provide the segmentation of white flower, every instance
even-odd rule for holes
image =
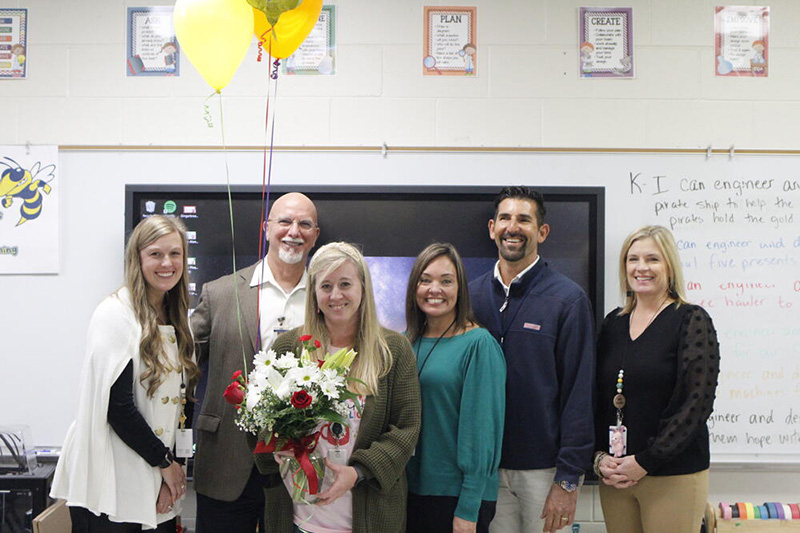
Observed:
[[[275,393],[281,400],[285,400],[291,396],[295,392],[299,389],[294,379],[284,379],[276,390],[275,388]]]
[[[268,382],[268,378],[266,373],[259,371],[252,371],[249,377],[248,389],[254,386],[256,386],[262,389],[266,386]]]
[[[280,390],[282,385],[284,381],[291,381],[290,379],[286,378],[282,375],[276,369],[272,367],[268,367],[268,371],[266,374],[267,381],[269,386],[274,392],[280,396],[277,391]]]
[[[278,355],[271,349],[266,352],[262,350],[255,354],[253,362],[256,369],[267,366],[268,367],[274,365]]]
[[[248,387],[246,398],[246,408],[249,410],[253,410],[257,405],[261,397],[261,393],[262,393],[264,389],[256,383],[250,383]]]
[[[321,376],[319,371],[314,364],[305,366],[293,368],[288,371],[286,377],[294,380],[298,386],[306,388],[318,382]]]
[[[332,399],[338,399],[340,395],[339,386],[338,388],[337,383],[332,380],[325,380],[320,383],[320,387],[323,393],[327,398]]]
[[[281,356],[274,362],[274,366],[279,369],[287,369],[296,368],[298,365],[298,361],[294,353],[288,352]]]

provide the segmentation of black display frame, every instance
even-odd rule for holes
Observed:
[[[488,235],[488,221],[493,213],[493,201],[501,186],[444,186],[280,185],[270,187],[270,203],[284,193],[300,190],[316,202],[319,210],[321,234],[316,247],[333,240],[346,240],[361,245],[366,256],[414,256],[431,242],[442,241],[452,242],[464,257],[497,257],[496,247]],[[604,312],[605,240],[605,188],[590,186],[530,186],[543,194],[547,211],[545,221],[551,225],[551,234],[541,247],[542,255],[550,265],[570,276],[568,265],[581,263],[588,270],[582,280],[574,280],[584,287],[592,304],[597,324],[601,323]],[[147,199],[158,202],[168,198],[185,205],[187,201],[212,201],[224,203],[225,216],[217,225],[215,250],[220,249],[220,259],[212,277],[198,275],[193,300],[199,295],[203,283],[232,271],[230,223],[228,212],[228,189],[225,185],[175,184],[138,184],[125,186],[125,239],[145,214],[139,206]],[[262,205],[262,187],[258,185],[233,185],[230,189],[234,210],[237,269],[252,264],[258,256],[258,232],[260,215],[254,222],[254,202],[258,202],[258,215]],[[384,218],[372,224],[368,212]],[[192,216],[176,212],[191,226]],[[464,232],[465,225],[476,233]],[[388,231],[400,227],[402,231]]]

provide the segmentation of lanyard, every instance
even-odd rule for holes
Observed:
[[[431,348],[428,352],[421,365],[418,371],[418,377],[421,376],[422,371],[430,358],[434,350],[438,344],[454,325],[456,321],[454,318],[453,320],[443,333],[439,336]],[[417,349],[418,359],[421,346],[421,335],[417,340]]]

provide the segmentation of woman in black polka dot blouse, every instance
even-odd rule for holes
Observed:
[[[713,323],[704,309],[686,302],[681,264],[672,233],[662,226],[646,226],[630,234],[623,244],[620,259],[620,283],[625,295],[625,305],[609,313],[603,322],[598,341],[596,431],[594,470],[601,479],[599,492],[608,532],[618,533],[675,531],[692,532],[699,530],[708,491],[709,437],[706,422],[713,409],[719,366],[719,348]]]

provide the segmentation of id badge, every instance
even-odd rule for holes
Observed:
[[[334,463],[340,465],[347,465],[347,459],[345,450],[338,448],[333,449],[329,450],[328,458]]]
[[[627,453],[627,427],[623,425],[611,425],[609,428],[609,453],[615,457],[624,457]]]
[[[176,457],[183,458],[189,458],[193,456],[193,433],[191,429],[178,429],[176,432]]]

